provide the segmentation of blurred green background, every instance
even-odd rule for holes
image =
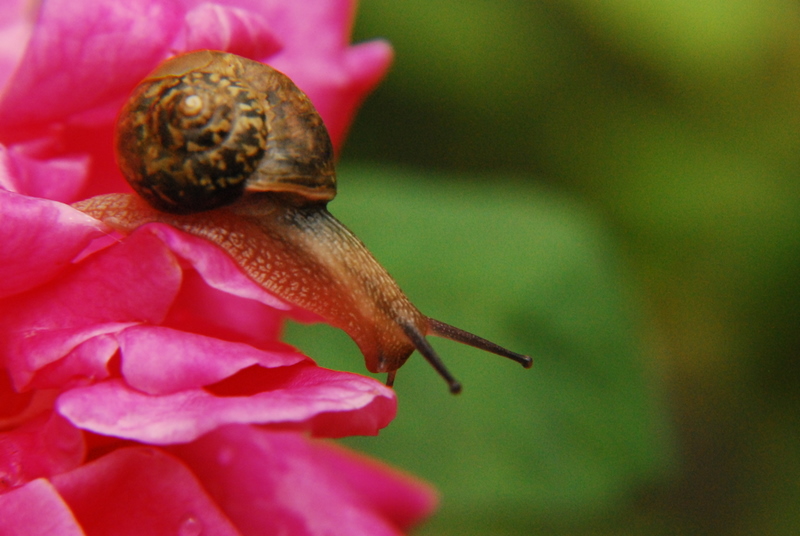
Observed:
[[[795,535],[800,528],[800,282],[800,2],[784,0],[603,0],[362,0],[355,28],[355,41],[386,37],[397,50],[393,71],[365,105],[354,124],[339,167],[340,191],[330,210],[355,231],[425,313],[534,356],[532,370],[448,341],[431,340],[465,390],[456,398],[417,354],[399,372],[396,384],[400,406],[397,420],[376,438],[352,438],[347,443],[432,481],[443,494],[440,511],[418,534],[595,534]],[[345,335],[325,326],[290,326],[289,339],[326,366],[364,372],[359,352]]]

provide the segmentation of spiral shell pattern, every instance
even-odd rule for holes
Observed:
[[[117,127],[117,155],[122,171],[134,189],[156,209],[174,213],[188,213],[206,210],[229,204],[241,196],[247,179],[254,173],[265,152],[268,135],[263,108],[256,92],[245,83],[219,73],[195,70],[178,77],[156,78],[139,86],[120,115]]]

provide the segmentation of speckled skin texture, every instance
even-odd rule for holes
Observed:
[[[358,345],[371,372],[386,372],[398,369],[413,351],[414,346],[405,334],[403,326],[411,326],[423,334],[428,333],[427,320],[409,301],[388,273],[383,269],[360,241],[322,206],[296,207],[277,194],[264,193],[249,195],[232,205],[196,214],[178,215],[155,210],[133,194],[110,194],[96,197],[74,204],[76,208],[125,233],[149,222],[162,222],[213,242],[226,251],[253,280],[283,299],[319,315],[331,324],[344,330]]]

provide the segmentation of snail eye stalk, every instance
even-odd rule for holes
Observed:
[[[462,386],[453,376],[446,367],[441,359],[422,333],[414,325],[403,325],[404,331],[415,347],[432,366],[443,379],[447,382],[449,389],[452,394],[457,394],[461,392]],[[391,379],[393,383],[394,378],[392,374]]]
[[[511,351],[495,343],[456,327],[434,319],[429,318],[429,326],[431,334],[458,342],[510,359],[519,363],[525,368],[531,368],[532,364],[532,358],[528,356]]]
[[[509,350],[488,340],[456,327],[431,318],[427,318],[429,333],[433,335],[459,342],[518,362],[525,368],[530,368],[532,364],[532,358]],[[416,348],[446,382],[452,394],[457,394],[461,392],[462,386],[449,371],[437,353],[421,332],[414,325],[406,324],[402,326],[404,331]],[[387,377],[387,386],[393,386],[397,370],[392,370]]]

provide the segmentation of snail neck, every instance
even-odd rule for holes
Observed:
[[[385,372],[399,368],[416,347],[406,334],[409,328],[423,335],[427,333],[427,319],[408,299],[391,276],[377,261],[358,238],[327,210],[327,202],[310,202],[285,192],[250,193],[226,209],[258,226],[273,243],[271,252],[285,251],[284,262],[292,265],[293,279],[302,281],[302,286],[310,291],[302,295],[314,296],[306,303],[299,304],[319,314],[332,324],[345,330],[357,343],[365,357],[368,369],[374,372]],[[307,277],[302,274],[315,274]]]

